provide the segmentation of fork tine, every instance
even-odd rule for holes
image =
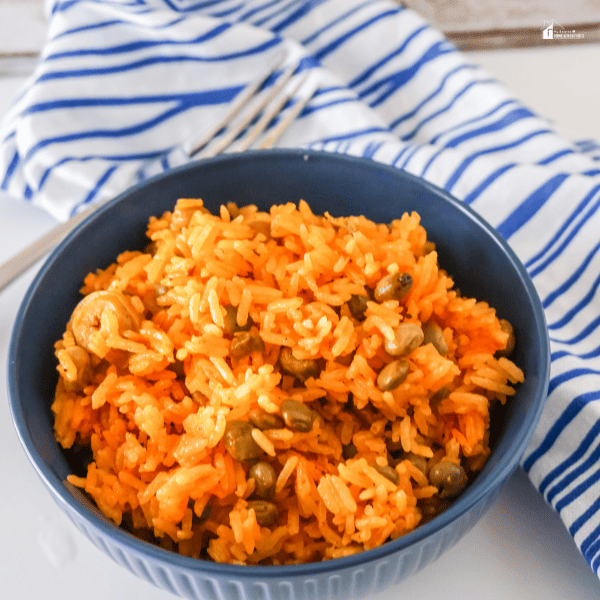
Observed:
[[[272,146],[285,130],[299,115],[317,91],[319,84],[318,78],[315,73],[309,72],[306,78],[301,83],[298,89],[300,96],[292,107],[289,113],[284,116],[265,136],[257,147],[263,149]],[[292,97],[291,95],[288,100]]]
[[[182,143],[181,147],[186,155],[190,157],[193,156],[204,146],[222,129],[235,118],[242,109],[246,106],[250,99],[254,97],[257,91],[264,82],[285,63],[288,55],[288,51],[280,51],[266,69],[259,73],[258,77],[251,82],[235,99],[230,108],[220,121],[202,129]]]
[[[238,136],[267,106],[270,108],[274,101],[277,102],[278,95],[292,77],[298,66],[298,62],[294,62],[287,66],[272,87],[265,91],[256,95],[248,100],[246,104],[233,119],[229,125],[227,131],[221,136],[214,137],[203,147],[198,149],[192,156],[198,159],[216,155],[222,152],[232,144]]]
[[[297,79],[292,86],[283,88],[272,102],[268,106],[256,123],[244,134],[243,138],[237,141],[228,151],[233,152],[239,152],[245,150],[250,147],[259,136],[264,133],[268,126],[284,107],[305,83],[310,74],[308,71],[298,75]]]

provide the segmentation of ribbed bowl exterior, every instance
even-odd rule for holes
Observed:
[[[254,581],[250,573],[237,577],[221,575],[207,576],[199,565],[197,569],[184,567],[159,560],[131,549],[93,526],[89,521],[73,511],[67,509],[66,513],[77,528],[98,548],[131,573],[152,584],[177,596],[191,600],[342,600],[364,598],[396,585],[433,562],[445,552],[451,548],[477,523],[495,500],[504,483],[498,480],[498,488],[445,527],[419,542],[403,550],[378,559],[342,569],[310,576],[300,574],[287,578],[279,574]]]

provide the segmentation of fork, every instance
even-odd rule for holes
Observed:
[[[237,96],[224,117],[217,123],[209,124],[169,152],[167,156],[168,164],[207,158],[221,153],[241,152],[251,147],[261,149],[271,147],[284,131],[297,117],[314,95],[318,86],[317,77],[309,70],[298,73],[299,59],[290,60],[288,54],[281,52],[270,65]],[[0,266],[0,291],[62,241],[74,228],[108,200],[95,204],[78,213],[65,222],[60,224]],[[152,169],[163,170],[158,165],[160,160],[143,167],[138,173],[138,178],[144,178],[152,174]],[[271,86],[267,84],[272,77],[277,77]],[[288,110],[286,106],[293,99],[293,103]]]

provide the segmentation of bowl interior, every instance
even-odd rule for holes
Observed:
[[[51,406],[57,377],[53,345],[59,339],[79,297],[79,290],[86,273],[112,263],[120,251],[146,246],[145,228],[149,217],[171,209],[179,197],[201,197],[211,211],[230,200],[240,205],[253,203],[266,210],[271,204],[306,200],[316,214],[328,211],[335,216],[363,214],[375,221],[388,222],[407,211],[418,211],[429,236],[437,245],[440,264],[451,274],[464,295],[472,295],[491,304],[502,318],[508,319],[514,326],[517,344],[513,359],[526,373],[526,382],[519,387],[516,398],[495,418],[499,425],[494,431],[495,449],[484,471],[462,497],[440,519],[449,519],[495,486],[490,473],[515,468],[541,412],[549,374],[549,350],[542,307],[524,268],[503,240],[468,207],[438,189],[399,170],[365,160],[324,153],[292,151],[269,151],[222,157],[180,168],[133,188],[90,217],[56,249],[29,289],[16,321],[9,356],[9,382],[11,409],[20,438],[41,478],[67,501],[72,497],[62,481],[74,469],[54,440]]]

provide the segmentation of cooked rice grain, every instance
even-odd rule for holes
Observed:
[[[72,319],[55,347],[59,377],[53,406],[56,437],[64,448],[89,447],[93,455],[84,477],[69,475],[68,482],[86,491],[108,518],[159,546],[195,557],[237,564],[283,564],[324,560],[353,554],[408,533],[448,505],[426,476],[432,466],[444,460],[462,465],[471,480],[483,466],[488,455],[491,407],[510,398],[525,375],[510,359],[497,355],[509,338],[489,304],[459,295],[449,274],[440,269],[417,213],[407,214],[385,226],[360,216],[341,218],[314,215],[306,202],[276,206],[263,213],[254,206],[223,205],[216,217],[208,213],[199,199],[180,199],[172,212],[149,219],[147,250],[122,252],[113,265],[86,276],[81,292],[89,298],[104,290],[127,300],[91,309],[85,332]],[[403,358],[410,365],[407,377],[394,388],[383,391],[376,386],[377,375],[392,358],[384,351],[384,340],[394,340],[394,329],[404,321],[421,324],[432,319],[441,326],[448,350],[443,357],[432,344],[422,345]],[[251,410],[277,417],[236,443],[253,458],[234,460],[226,434],[229,423],[248,420]],[[400,300],[371,301],[372,291],[380,279],[394,272],[406,272],[413,278],[409,294]],[[258,459],[269,464],[276,476],[264,505],[256,505],[256,481],[247,475],[250,464]],[[307,407],[311,425],[282,424],[279,405],[288,397]],[[296,361],[317,361],[309,376],[281,371],[278,358],[282,347],[291,348]],[[229,355],[233,335],[259,335],[263,343],[235,358]],[[347,303],[353,295],[368,297],[364,317],[351,313]],[[224,326],[228,306],[236,307],[236,333],[228,333]],[[276,513],[262,526],[261,509]]]

